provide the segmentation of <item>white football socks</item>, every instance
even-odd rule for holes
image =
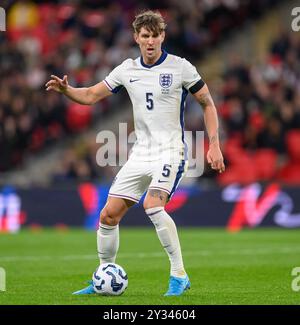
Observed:
[[[98,255],[100,260],[100,264],[105,263],[114,263],[116,258],[117,253],[119,246],[119,227],[118,225],[114,226],[107,225],[100,223],[99,226],[97,233],[97,243]]]
[[[182,257],[180,244],[177,232],[176,226],[172,218],[166,212],[163,207],[153,207],[155,208],[146,209],[145,211],[151,220],[155,227],[158,237],[168,256],[170,261],[171,267],[170,271],[172,276],[179,277],[185,277],[186,275],[184,268]]]

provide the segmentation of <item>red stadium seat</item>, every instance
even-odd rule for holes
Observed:
[[[293,185],[300,185],[300,130],[290,130],[286,135],[286,142],[289,161],[284,165],[281,169],[278,174],[278,180],[286,184]]]
[[[229,167],[226,171],[225,173],[219,175],[217,179],[219,184],[223,186],[230,185],[228,184],[236,183],[244,185],[250,184],[254,182],[258,181],[256,171],[253,165],[252,163],[252,165],[242,166],[237,166]]]
[[[287,133],[286,138],[287,151],[290,158],[292,162],[296,162],[300,163],[300,130],[292,130]]]
[[[269,180],[270,180],[275,176],[276,172],[277,158],[277,152],[271,149],[258,149],[253,155],[253,163],[255,166],[256,171],[258,179],[262,181]]]
[[[219,176],[218,180],[222,185],[226,185],[235,182],[243,184],[248,184],[252,182],[272,180],[276,174],[277,160],[277,154],[274,150],[270,149],[260,149],[252,154],[249,153],[245,150],[243,148],[231,145],[232,146],[227,145],[225,152],[229,165],[225,173]]]
[[[288,163],[282,168],[278,174],[278,180],[283,183],[291,185],[299,185],[300,183],[300,163]]]
[[[226,172],[218,176],[218,183],[224,186],[233,183],[237,183],[245,185],[258,181],[257,172],[250,155],[245,151],[242,150],[236,158],[237,158],[232,164],[227,167]]]
[[[71,132],[79,132],[86,129],[90,124],[91,122],[93,109],[92,106],[89,106],[81,105],[77,103],[73,103],[68,106],[68,108],[66,114],[66,119],[68,127]]]
[[[231,163],[237,162],[239,161],[239,157],[244,154],[245,151],[244,150],[241,146],[241,144],[242,142],[240,137],[238,136],[234,136],[236,137],[232,137],[225,142],[224,147],[224,155],[227,161],[228,161]]]
[[[242,148],[242,138],[237,133],[237,135],[228,139],[224,145],[224,156],[228,162],[228,166],[226,166],[226,173],[221,174],[217,177],[218,183],[224,186],[234,183],[245,184],[243,185],[249,184],[258,180],[257,173],[256,169],[251,156],[247,151]]]

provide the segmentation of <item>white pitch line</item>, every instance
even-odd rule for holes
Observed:
[[[283,254],[293,254],[300,253],[300,246],[298,247],[283,247],[270,249],[266,248],[258,249],[228,250],[201,250],[197,252],[195,251],[183,251],[183,256],[199,256],[228,255],[254,255]],[[34,261],[67,260],[98,260],[97,254],[90,254],[88,255],[70,255],[60,256],[58,255],[48,256],[0,256],[0,262]],[[122,253],[118,254],[118,258],[156,258],[165,257],[167,253],[163,252],[145,253]]]

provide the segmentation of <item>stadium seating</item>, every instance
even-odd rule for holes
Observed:
[[[261,181],[270,181],[275,177],[277,169],[277,154],[275,150],[271,149],[259,149],[254,152],[253,153],[252,162],[255,166],[257,179]]]
[[[286,143],[288,155],[287,158],[288,160],[278,173],[278,180],[283,183],[293,185],[300,184],[300,130],[290,130],[286,135]]]
[[[286,135],[286,141],[288,156],[291,162],[300,164],[300,130],[290,130]]]

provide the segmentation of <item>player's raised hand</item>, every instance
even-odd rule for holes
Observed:
[[[221,151],[218,145],[214,145],[210,147],[207,153],[207,160],[210,165],[212,169],[219,171],[219,173],[221,173],[225,171],[225,168],[223,156]]]
[[[68,82],[67,77],[68,76],[64,75],[63,79],[60,78],[54,75],[51,75],[51,80],[48,81],[45,86],[47,91],[52,90],[62,93],[63,93],[67,90],[68,86]]]

